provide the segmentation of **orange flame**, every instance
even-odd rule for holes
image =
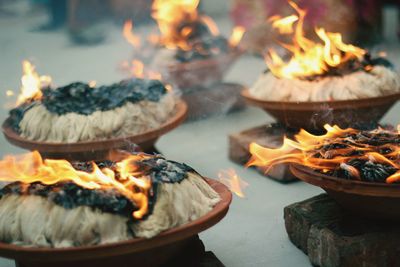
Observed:
[[[245,28],[241,26],[235,26],[233,30],[229,40],[229,44],[234,47],[238,45],[243,37],[243,36],[245,32]]]
[[[251,143],[249,149],[252,156],[246,166],[258,166],[267,168],[266,173],[276,164],[289,163],[297,163],[320,171],[327,172],[339,167],[348,171],[357,179],[361,179],[357,169],[347,164],[348,161],[355,158],[386,164],[394,167],[397,171],[386,179],[386,182],[391,183],[400,181],[400,164],[399,160],[400,150],[400,145],[392,143],[376,146],[366,143],[358,142],[348,136],[351,134],[357,134],[357,130],[350,128],[346,129],[342,129],[336,126],[325,125],[326,134],[319,136],[311,134],[304,130],[302,130],[295,136],[294,141],[285,137],[283,144],[280,148],[274,149],[263,147],[255,143]],[[400,131],[392,132],[380,129],[369,132],[373,135],[380,133],[394,134],[399,135]],[[334,144],[338,147],[334,149],[324,149],[324,146],[329,146]],[[388,150],[386,154],[381,154],[382,147]],[[315,157],[317,152],[322,156]]]
[[[245,196],[243,191],[248,185],[248,183],[241,179],[237,174],[234,169],[230,169],[226,170],[221,170],[218,174],[219,181],[225,185],[234,193],[238,196],[242,198],[246,197]]]
[[[152,17],[156,20],[162,36],[161,42],[168,48],[174,49],[179,48],[185,50],[190,50],[191,48],[186,38],[192,29],[188,27],[179,28],[181,22],[190,22],[198,20],[199,16],[197,10],[199,4],[199,0],[154,0],[152,7]]]
[[[123,160],[116,163],[116,168],[118,175],[112,170],[108,168],[101,169],[93,162],[93,171],[89,173],[82,171],[75,170],[71,164],[65,160],[60,160],[42,159],[37,151],[18,156],[6,156],[0,163],[0,181],[9,182],[20,182],[26,184],[38,182],[48,185],[52,185],[61,182],[72,182],[82,187],[89,189],[101,189],[114,188],[127,198],[133,202],[139,209],[132,213],[134,218],[139,219],[143,217],[148,211],[148,194],[151,187],[151,181],[148,177],[143,176],[136,162],[150,156],[141,154],[135,155],[131,155]]]
[[[40,99],[42,96],[41,88],[46,85],[49,85],[51,82],[51,76],[40,76],[35,70],[35,66],[25,59],[22,63],[23,71],[23,75],[21,79],[22,86],[21,87],[21,92],[17,100],[17,105],[19,105],[30,99]]]
[[[159,42],[169,49],[174,49],[178,48],[187,51],[192,49],[192,45],[188,42],[188,38],[194,29],[191,25],[192,22],[201,21],[206,25],[212,35],[216,36],[220,34],[217,25],[210,17],[199,14],[197,9],[199,4],[199,0],[154,0],[152,7],[152,17],[156,20],[162,36],[157,41]],[[244,32],[244,27],[237,27],[237,29],[233,31],[230,44],[234,46],[238,44]]]
[[[134,59],[130,61],[126,61],[122,62],[121,67],[125,70],[129,72],[133,77],[145,79],[152,79],[161,80],[162,76],[160,72],[155,71],[147,69],[142,61],[138,59]],[[125,21],[123,29],[123,35],[127,42],[131,44],[136,50],[141,50],[142,46],[141,40],[139,36],[133,33],[133,26],[132,21]],[[154,38],[153,36],[149,39]]]
[[[283,44],[281,45],[293,54],[287,63],[280,57],[274,49],[269,49],[268,53],[265,58],[266,63],[273,74],[278,77],[292,79],[305,77],[315,75],[320,75],[327,72],[329,68],[336,67],[345,62],[356,59],[361,60],[366,51],[355,46],[343,43],[341,34],[328,32],[321,28],[316,28],[315,31],[317,35],[324,43],[317,43],[305,37],[303,29],[304,19],[306,15],[306,11],[300,8],[293,2],[288,2],[296,11],[298,15],[293,15],[282,18],[278,16],[274,16],[269,19],[272,22],[272,26],[277,29],[282,34],[294,34],[292,44]]]
[[[141,44],[141,42],[140,37],[133,33],[133,25],[132,21],[129,20],[124,23],[123,30],[123,35],[128,42],[134,47],[136,48],[140,48]]]

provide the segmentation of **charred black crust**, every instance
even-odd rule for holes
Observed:
[[[165,87],[159,80],[147,80],[136,78],[125,80],[111,85],[92,88],[87,83],[75,82],[63,87],[59,87],[55,89],[48,87],[42,89],[43,96],[39,101],[29,100],[23,104],[13,109],[9,112],[11,125],[13,129],[19,132],[19,124],[28,109],[37,104],[43,104],[49,112],[59,115],[70,113],[75,113],[83,115],[89,115],[96,111],[105,111],[114,109],[120,107],[129,102],[136,103],[145,100],[157,102],[168,92]]]
[[[345,134],[339,137],[334,138],[331,143],[325,144],[310,152],[314,158],[318,158],[331,159],[337,156],[349,156],[350,158],[344,162],[347,166],[354,167],[358,172],[360,177],[355,177],[352,173],[345,168],[341,168],[339,163],[336,168],[323,173],[325,174],[340,178],[352,180],[359,179],[362,181],[371,182],[385,183],[387,178],[397,172],[398,169],[387,163],[368,159],[364,156],[366,151],[361,148],[367,146],[370,151],[378,153],[385,156],[389,159],[395,162],[399,160],[396,156],[388,155],[394,151],[392,146],[397,147],[400,143],[400,134],[394,132],[384,131],[360,131],[358,132]],[[346,154],[338,154],[334,151],[338,149],[349,149]]]
[[[134,204],[116,190],[112,188],[106,189],[95,189],[93,190],[84,188],[72,182],[66,182],[48,185],[38,182],[27,184],[23,184],[19,182],[14,182],[0,189],[0,197],[11,194],[24,195],[33,195],[43,197],[57,205],[67,209],[72,209],[81,206],[86,206],[100,211],[119,215],[127,217],[133,221],[132,213],[138,209]],[[163,183],[178,183],[187,178],[189,172],[195,172],[192,168],[184,164],[167,160],[160,156],[153,156],[135,163],[143,170],[143,175],[151,177],[152,187],[149,194],[149,212],[143,219],[151,214],[157,199],[157,190],[159,185]],[[74,162],[73,167],[80,171],[91,172],[93,169],[93,164],[89,162]],[[115,163],[111,161],[95,162],[101,168],[109,168],[115,170]]]

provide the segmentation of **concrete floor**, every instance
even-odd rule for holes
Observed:
[[[271,120],[264,112],[253,108],[228,115],[221,115],[205,120],[185,124],[160,139],[157,146],[168,158],[188,163],[205,176],[215,177],[220,169],[234,168],[241,177],[250,184],[245,191],[246,197],[242,199],[235,197],[228,214],[222,222],[200,235],[207,249],[212,250],[226,266],[310,266],[308,258],[289,242],[284,228],[283,215],[283,207],[291,203],[311,197],[321,192],[320,189],[301,182],[285,185],[280,184],[266,178],[254,171],[245,169],[229,161],[228,156],[227,135]],[[5,96],[6,89],[19,89],[21,72],[21,61],[26,58],[34,60],[40,74],[50,74],[57,85],[61,85],[79,80],[85,81],[96,80],[98,84],[115,82],[125,77],[117,69],[117,64],[131,55],[131,49],[121,36],[120,29],[112,25],[106,25],[108,40],[101,45],[89,47],[71,45],[64,31],[52,33],[34,33],[28,31],[43,19],[39,17],[21,16],[13,18],[0,18],[0,96],[0,104],[3,108],[0,112],[0,121],[5,120],[10,102]],[[261,60],[251,57],[243,57],[233,67],[225,78],[230,81],[239,82],[247,86],[251,85],[265,66]],[[399,63],[399,46],[397,41],[389,38],[380,48],[389,50],[389,58]],[[1,156],[10,153],[17,153],[23,151],[6,142],[2,135],[0,138]],[[396,105],[384,118],[386,122],[397,123],[400,106]],[[13,262],[0,258],[0,267],[14,266]],[[218,20],[224,32],[230,28],[226,19]]]

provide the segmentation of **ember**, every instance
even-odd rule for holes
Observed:
[[[319,136],[313,135],[303,130],[296,134],[293,140],[285,138],[282,146],[277,149],[271,149],[262,147],[254,143],[250,144],[250,150],[252,157],[247,164],[249,166],[258,166],[271,167],[274,165],[282,163],[295,163],[307,166],[320,172],[336,177],[372,182],[384,182],[391,183],[400,182],[400,163],[399,159],[400,145],[400,134],[398,131],[386,130],[381,128],[370,131],[363,131],[352,129],[341,129],[336,126],[325,125],[326,134]]]

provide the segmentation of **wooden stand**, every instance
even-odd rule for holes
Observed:
[[[289,206],[285,207],[284,211],[284,215],[286,230],[291,241],[295,245],[308,255],[311,262],[314,266],[344,267],[363,266],[369,267],[370,266],[400,266],[400,257],[398,256],[400,251],[400,230],[397,223],[378,221],[357,217],[351,214],[346,213],[339,205],[326,194],[322,194],[317,196]]]
[[[279,147],[282,143],[284,135],[290,136],[296,132],[292,130],[288,130],[277,124],[268,124],[249,129],[238,133],[230,134],[229,137],[229,158],[236,163],[243,165],[250,159],[251,155],[249,151],[249,147],[250,143],[255,142],[260,145],[267,147],[274,148]],[[294,182],[299,180],[292,175],[288,168],[288,164],[282,164],[274,167],[269,171],[268,175],[265,174],[265,168],[258,167],[257,170],[265,176],[282,183]]]
[[[205,118],[215,114],[221,114],[242,109],[246,106],[239,93],[244,89],[242,85],[231,83],[217,83],[216,85],[206,88],[199,87],[188,89],[182,89],[182,97],[188,105],[188,120],[195,120]]]

